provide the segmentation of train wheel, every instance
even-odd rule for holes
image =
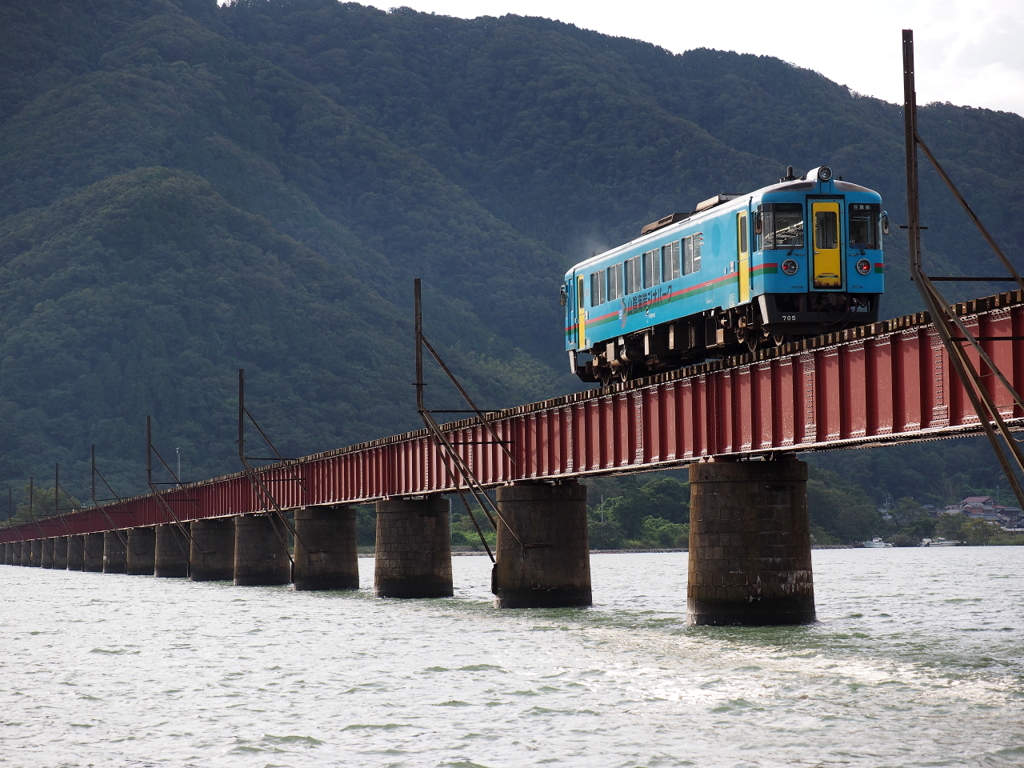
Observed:
[[[613,378],[613,374],[610,368],[606,367],[602,367],[598,369],[597,376],[602,387],[608,387],[611,385]]]
[[[787,342],[786,336],[782,335],[774,335],[773,340],[775,346],[780,347],[784,346]]]
[[[627,383],[631,378],[631,365],[623,365],[615,371],[615,377],[618,382]]]

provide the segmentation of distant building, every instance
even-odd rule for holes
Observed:
[[[951,505],[942,510],[947,514],[956,514],[957,511],[971,519],[979,519],[998,524],[1004,528],[1015,528],[1021,524],[1021,519],[1024,515],[1020,509],[999,504],[990,496],[972,496],[964,499],[958,507]]]
[[[1006,530],[1015,529],[1020,526],[1021,522],[1022,513],[1019,508],[1006,506],[996,504],[995,510],[997,517],[997,522]]]
[[[960,505],[961,509],[965,510],[977,508],[991,508],[995,502],[993,498],[989,496],[971,496],[963,499]]]

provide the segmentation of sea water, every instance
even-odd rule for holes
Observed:
[[[237,587],[223,583],[0,566],[0,765],[55,768],[59,766],[218,766],[246,768],[317,766],[616,766],[1024,766],[1024,548],[817,550],[813,556],[818,622],[810,626],[774,628],[700,628],[686,626],[686,553],[592,555],[593,608],[496,611],[489,595],[490,561],[485,557],[454,557],[455,598],[423,600],[375,599],[372,594],[373,559],[360,559],[360,592],[293,592],[290,587]]]

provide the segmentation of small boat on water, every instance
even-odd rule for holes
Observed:
[[[894,546],[890,543],[884,542],[881,538],[876,536],[869,541],[864,541],[862,545],[866,548],[890,548]]]
[[[949,540],[942,537],[939,537],[935,539],[927,539],[929,538],[922,539],[920,546],[925,547],[936,547],[957,546],[961,542]]]

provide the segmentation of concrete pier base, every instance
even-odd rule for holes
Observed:
[[[125,572],[130,575],[154,575],[155,529],[148,527],[131,528],[127,533],[128,546]]]
[[[49,537],[41,540],[40,568],[53,569],[54,553],[54,539]]]
[[[76,571],[80,571],[84,570],[85,537],[81,535],[70,535],[68,538],[68,562],[67,566],[68,570]]]
[[[68,562],[68,541],[69,537],[64,536],[53,538],[54,547],[53,554],[53,561],[52,568],[58,570],[66,570]]]
[[[85,549],[84,537],[80,535],[68,535],[68,562],[67,566],[68,570],[77,571],[84,570],[84,547]]]
[[[189,525],[192,538],[189,557],[190,563],[189,577],[193,581],[233,580],[234,576],[234,520],[230,518],[218,518],[194,521]]]
[[[689,554],[688,609],[690,625],[778,625],[811,623],[815,618],[809,525],[806,494],[807,464],[794,460],[762,462],[710,462],[690,465],[691,500]]]
[[[294,524],[297,536],[295,544],[295,557],[293,578],[295,590],[347,590],[359,588],[358,560],[355,510],[348,506],[338,505],[299,508],[295,512]]]
[[[91,533],[83,535],[84,543],[83,570],[90,572],[102,572],[103,568],[104,542],[104,533]]]
[[[31,567],[40,567],[42,556],[42,539],[36,539],[31,541],[29,549],[29,560],[28,565]]]
[[[235,518],[234,563],[233,579],[236,586],[255,586],[288,584],[291,580],[291,565],[286,544],[287,531],[281,523],[267,514],[239,516]]]
[[[28,566],[30,547],[30,542],[27,541],[15,542],[15,553],[14,560],[16,565],[23,566]]]
[[[376,546],[374,592],[376,597],[417,598],[444,597],[453,595],[450,536],[449,500],[439,497],[420,499],[391,499],[377,503]]]
[[[505,608],[588,606],[592,604],[586,501],[586,487],[576,484],[555,485],[531,483],[502,487],[497,490],[497,504],[501,517],[498,521],[497,543],[492,581],[496,607]]]
[[[190,544],[188,538],[177,524],[165,524],[156,527],[155,531],[154,552],[154,576],[165,578],[183,578],[189,576],[189,550]]]
[[[118,573],[122,574],[126,572],[126,554],[125,543],[122,538],[126,533],[117,531],[105,531],[103,535],[103,573]]]
[[[2,555],[3,555],[2,560],[3,564],[8,565],[13,565],[13,542],[6,542],[3,544]]]

